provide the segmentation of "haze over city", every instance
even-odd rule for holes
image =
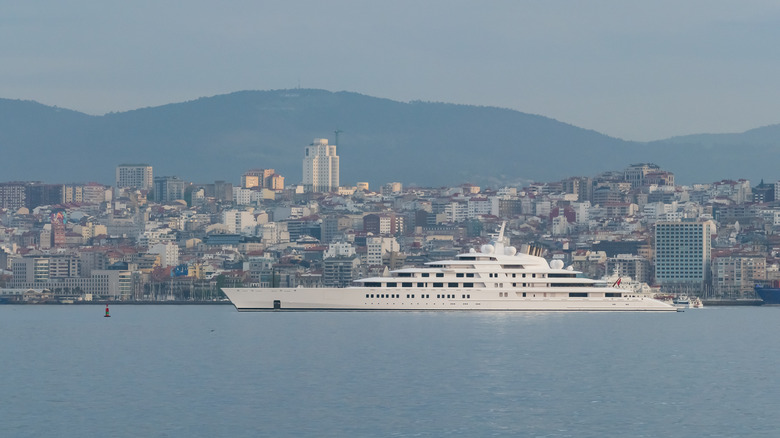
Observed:
[[[405,436],[768,437],[780,431],[779,397],[770,365],[780,362],[780,348],[769,334],[780,329],[780,109],[779,2],[766,0],[546,1],[203,1],[0,1],[0,367],[3,371],[0,436],[84,437]]]
[[[737,132],[780,122],[780,90],[774,85],[780,65],[775,45],[780,29],[780,4],[768,1],[661,1],[641,3],[616,1],[574,2],[501,1],[488,4],[448,1],[375,3],[337,0],[329,2],[302,1],[281,3],[231,2],[228,6],[205,1],[117,3],[71,2],[6,2],[1,20],[0,98],[33,100],[94,115],[160,105],[245,89],[321,88],[336,91],[345,90],[402,101],[419,100],[503,107],[545,116],[623,139],[646,141],[687,134]]]

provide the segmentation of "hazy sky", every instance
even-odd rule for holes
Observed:
[[[408,1],[199,1],[0,1],[0,97],[32,100],[95,114],[159,105],[247,89],[262,90],[302,87],[352,91],[400,101],[421,100],[505,107],[548,117],[629,140],[651,140],[692,133],[738,132],[780,121],[780,1],[663,0],[645,1],[616,0]]]

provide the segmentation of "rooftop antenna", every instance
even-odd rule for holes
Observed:
[[[334,145],[338,146],[339,144],[339,134],[343,132],[337,128],[334,132],[335,136]]]

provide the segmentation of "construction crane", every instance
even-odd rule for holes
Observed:
[[[334,145],[338,146],[339,144],[339,134],[343,132],[337,128],[334,132],[335,136],[334,143]]]

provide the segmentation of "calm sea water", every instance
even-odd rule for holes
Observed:
[[[772,437],[780,435],[780,385],[776,368],[780,362],[780,307],[720,308],[694,309],[672,314],[614,313],[429,313],[419,312],[337,313],[237,313],[232,306],[112,306],[110,318],[103,318],[103,306],[0,306],[0,437],[271,436],[353,436],[424,437],[459,436],[599,437],[603,436],[668,437]]]

